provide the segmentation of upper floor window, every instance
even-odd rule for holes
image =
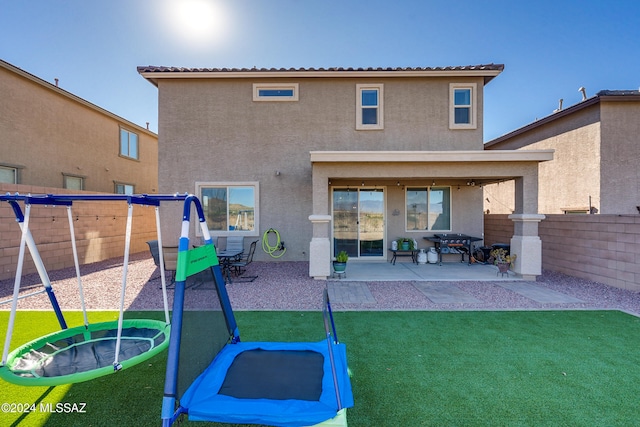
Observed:
[[[66,189],[80,190],[84,190],[84,177],[72,175],[63,174],[63,187]]]
[[[214,235],[257,235],[259,228],[258,224],[257,205],[259,198],[259,188],[257,182],[233,182],[229,183],[221,182],[219,183],[196,183],[196,191],[200,198],[208,227]]]
[[[356,129],[361,130],[379,130],[384,128],[383,121],[383,84],[373,84],[367,85],[359,83],[356,87]]]
[[[138,136],[137,134],[123,128],[120,128],[120,155],[126,157],[132,158],[137,160],[139,158],[138,149]]]
[[[450,86],[450,129],[474,129],[477,127],[476,122],[476,83],[458,84],[453,82]]]
[[[18,184],[18,168],[14,167],[6,166],[0,166],[0,183]]]
[[[406,231],[426,230],[437,231],[447,231],[451,230],[451,208],[450,187],[412,187],[406,189]]]
[[[120,183],[115,182],[115,193],[118,194],[123,194],[130,195],[134,194],[135,190],[135,186],[130,184]]]
[[[299,87],[298,83],[259,83],[257,84],[253,84],[253,101],[298,101],[298,97]]]

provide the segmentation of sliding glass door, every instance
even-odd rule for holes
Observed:
[[[343,250],[352,258],[379,257],[385,257],[384,242],[385,226],[384,205],[384,190],[377,188],[365,188],[351,189],[335,188],[333,192],[333,206],[332,210],[333,220],[333,245],[334,255]]]

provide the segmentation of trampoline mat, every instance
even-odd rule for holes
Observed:
[[[324,356],[318,352],[307,350],[270,350],[257,349],[244,351],[237,355],[228,370],[218,394],[220,394],[242,399],[267,399],[280,400],[293,399],[313,401],[319,401],[322,390]]]

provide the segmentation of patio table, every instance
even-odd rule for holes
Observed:
[[[221,265],[223,274],[226,278],[228,283],[232,283],[231,276],[231,263],[243,254],[243,250],[223,250],[216,252]]]
[[[412,262],[418,264],[416,255],[418,251],[416,250],[403,250],[399,249],[395,250],[390,248],[389,251],[390,251],[394,254],[393,255],[390,261],[393,265],[395,265],[396,259],[398,256],[411,256],[412,260]]]

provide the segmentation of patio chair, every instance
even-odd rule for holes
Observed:
[[[164,246],[163,249],[164,267],[166,273],[170,273],[170,283],[168,284],[173,284],[175,281],[175,271],[177,267],[177,257],[178,247],[168,247]],[[151,240],[146,242],[148,244],[150,252],[154,260],[155,265],[160,268],[158,240]]]
[[[245,251],[244,250],[244,236],[228,236],[226,240],[226,246],[225,251],[232,251],[237,250],[241,252]]]
[[[257,240],[250,243],[250,248],[246,256],[239,260],[231,263],[230,267],[232,268],[235,275],[240,276],[246,272],[248,265],[252,263],[253,258],[256,248],[258,240]],[[242,276],[242,281],[251,282],[255,280],[259,276]]]

